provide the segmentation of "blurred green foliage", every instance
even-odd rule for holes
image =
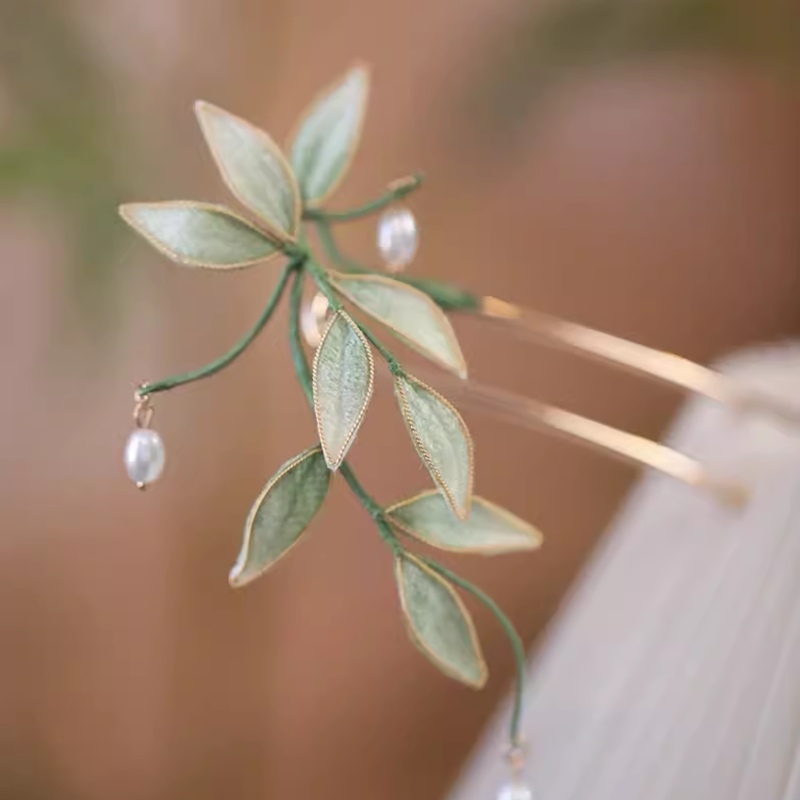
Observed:
[[[123,230],[116,216],[116,206],[125,192],[122,171],[115,154],[120,148],[111,92],[102,77],[102,65],[69,14],[69,5],[51,0],[0,0],[0,83],[9,108],[0,133],[0,197],[18,202],[48,203],[64,221],[69,244],[68,257],[77,296],[95,316],[105,306],[106,288],[112,275]]]
[[[489,66],[470,93],[478,118],[490,122],[493,128],[512,128],[564,80],[592,69],[666,55],[702,55],[748,61],[756,60],[781,69],[793,69],[800,49],[800,3],[786,0],[548,0],[529,4],[522,15],[497,40],[489,60]]]
[[[9,113],[0,130],[0,198],[49,203],[64,221],[70,244],[68,255],[73,284],[87,311],[101,312],[111,307],[106,289],[120,260],[117,248],[126,240],[116,215],[117,203],[130,194],[127,177],[131,174],[131,142],[123,142],[124,130],[111,90],[103,78],[103,62],[71,14],[71,6],[59,0],[0,0],[0,91],[8,99]],[[565,79],[579,71],[663,54],[702,53],[727,57],[766,60],[782,67],[794,67],[800,41],[800,3],[787,0],[539,0],[525,4],[522,13],[496,41],[487,65],[469,92],[479,121],[490,124],[494,132],[512,130]],[[126,152],[125,164],[116,154]]]

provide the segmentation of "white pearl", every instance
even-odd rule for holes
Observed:
[[[405,208],[390,208],[381,215],[378,225],[377,245],[382,257],[388,266],[397,269],[404,267],[412,261],[416,252],[418,244],[418,232],[415,219],[411,211]]]
[[[124,461],[127,473],[131,480],[141,488],[159,478],[163,470],[165,462],[165,449],[161,437],[153,430],[141,428],[133,431],[128,438],[124,452]]]
[[[329,317],[329,305],[325,296],[321,293],[317,293],[310,302],[302,306],[300,317],[300,325],[303,336],[307,344],[315,349],[319,346],[323,333],[327,325]]]
[[[502,786],[498,793],[497,800],[535,800],[533,792],[530,787],[518,781],[512,781]]]

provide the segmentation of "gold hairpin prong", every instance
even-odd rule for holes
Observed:
[[[703,489],[724,505],[737,508],[744,506],[749,498],[749,489],[740,482],[711,475],[699,462],[664,445],[543,403],[469,380],[462,381],[444,373],[414,364],[414,373],[444,392],[460,406],[487,413],[513,424],[558,435],[592,447],[614,457],[640,467],[653,469],[693,487]]]
[[[483,297],[480,309],[481,318],[498,323],[522,339],[556,346],[720,402],[741,410],[756,410],[764,412],[795,425],[800,425],[800,405],[793,406],[765,394],[754,391],[718,372],[671,353],[660,351],[573,323],[523,308],[492,297]]]

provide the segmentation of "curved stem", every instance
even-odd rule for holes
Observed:
[[[328,258],[338,267],[348,272],[361,273],[369,273],[373,272],[368,267],[348,258],[341,253],[335,240],[329,224],[324,220],[315,220],[315,228],[319,241]]]
[[[323,269],[314,260],[309,260],[306,266],[308,271],[318,288],[326,298],[330,309],[334,312],[342,308],[341,302],[335,293]]]
[[[313,400],[312,373],[305,355],[301,339],[299,318],[304,279],[303,270],[298,270],[294,278],[290,293],[289,318],[289,332],[290,346],[294,368],[308,403],[313,412],[314,405]]]
[[[405,375],[404,371],[399,363],[391,352],[372,333],[367,327],[354,320],[359,329],[365,337],[378,351],[388,364],[390,370],[393,375]]]
[[[388,206],[419,188],[425,179],[421,172],[416,174],[398,182],[380,197],[361,206],[346,211],[338,212],[326,211],[322,209],[309,208],[304,211],[304,218],[315,220],[325,220],[331,222],[344,222],[368,216]]]
[[[510,738],[512,747],[517,747],[521,745],[520,726],[524,689],[526,656],[522,642],[516,630],[511,622],[495,602],[480,589],[430,558],[419,556],[427,565],[444,577],[475,597],[489,609],[499,622],[510,640],[514,653],[516,668],[516,681],[514,697],[514,704],[510,724]]]
[[[286,264],[282,271],[270,297],[264,309],[253,327],[234,347],[221,357],[201,368],[192,371],[145,384],[139,388],[138,395],[143,396],[165,391],[212,376],[233,362],[253,341],[269,320],[281,297],[289,276],[303,261],[293,260]]]

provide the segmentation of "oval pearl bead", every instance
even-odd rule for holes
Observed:
[[[165,462],[165,449],[161,437],[153,430],[141,428],[133,431],[128,438],[124,452],[124,461],[127,474],[134,483],[141,487],[153,482],[159,478],[163,470]]]
[[[301,331],[306,342],[309,346],[315,349],[319,346],[324,331],[327,326],[329,318],[329,305],[325,296],[318,292],[310,302],[304,305],[301,310],[300,319]]]
[[[512,781],[502,786],[497,796],[497,800],[535,800],[534,795],[530,787],[520,782]]]
[[[416,252],[418,244],[418,231],[415,219],[411,211],[405,208],[391,208],[382,214],[378,223],[377,244],[380,254],[388,266],[397,269],[404,267],[412,261]]]

